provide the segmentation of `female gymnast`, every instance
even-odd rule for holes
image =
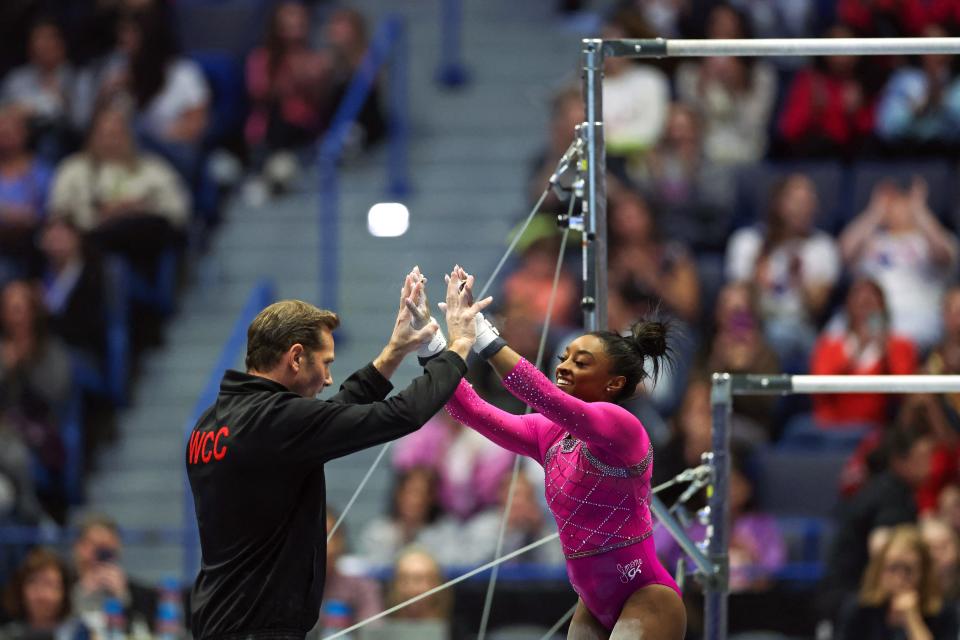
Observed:
[[[512,415],[484,402],[464,379],[446,408],[452,416],[505,448],[538,461],[545,468],[545,493],[548,505],[558,525],[571,583],[580,598],[568,632],[568,639],[612,639],[681,640],[685,633],[686,615],[679,588],[655,555],[649,506],[653,453],[648,435],[639,420],[617,403],[631,397],[646,376],[644,361],[650,359],[655,380],[667,355],[666,327],[660,322],[637,322],[628,338],[609,331],[590,332],[569,343],[557,367],[555,384],[505,344],[487,320],[478,320],[478,339],[474,349],[496,369],[506,389],[539,413],[522,416]],[[468,282],[474,279],[458,266],[446,277]],[[427,302],[422,296],[415,308],[422,319],[430,316]]]

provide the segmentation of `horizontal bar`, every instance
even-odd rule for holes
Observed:
[[[603,41],[603,51],[606,56],[625,57],[690,57],[713,56],[806,56],[829,55],[904,55],[927,54],[960,54],[960,38],[808,38],[786,39],[734,39],[730,40],[712,39],[658,39],[631,39]]]
[[[764,375],[732,375],[732,388],[734,395],[752,395],[838,393],[950,393],[960,392],[960,375],[879,375],[875,376],[861,375]]]

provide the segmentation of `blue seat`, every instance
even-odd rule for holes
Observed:
[[[75,386],[65,406],[57,408],[57,425],[64,453],[63,467],[56,470],[49,468],[34,451],[31,455],[30,468],[34,486],[38,493],[65,498],[69,505],[78,505],[83,503],[85,497],[83,483],[83,404],[80,389]]]
[[[849,456],[848,452],[828,450],[787,450],[777,447],[764,447],[757,452],[758,473],[757,498],[761,508],[772,515],[803,516],[829,518],[839,499],[839,482],[842,469]]]
[[[820,204],[820,214],[816,225],[827,231],[834,232],[843,216],[846,200],[846,194],[844,168],[840,162],[832,161],[800,161],[792,162],[763,163],[743,168],[737,173],[736,196],[737,205],[734,223],[734,229],[759,222],[763,222],[766,218],[772,192],[778,183],[793,173],[801,173],[808,176],[813,182],[816,188]]]
[[[850,454],[854,451],[866,435],[875,429],[875,425],[868,423],[856,423],[831,426],[818,425],[811,413],[805,413],[791,417],[785,427],[777,445],[779,449],[788,451],[807,450],[812,451],[827,450]]]
[[[241,134],[246,117],[248,104],[244,76],[243,61],[223,52],[208,50],[196,50],[189,52],[189,58],[200,67],[211,90],[212,97],[210,107],[209,122],[205,136],[207,147],[214,147],[233,135]]]
[[[158,312],[164,317],[172,315],[175,310],[176,286],[178,263],[178,255],[174,249],[167,249],[159,257],[156,274],[152,280],[145,278],[127,265],[123,258],[117,257],[116,260],[121,270],[125,272],[124,277],[127,281],[130,300],[139,302]]]
[[[271,9],[275,3],[268,0],[189,0],[174,3],[178,34],[186,51],[202,48],[221,51],[241,58],[252,48],[262,41]]]

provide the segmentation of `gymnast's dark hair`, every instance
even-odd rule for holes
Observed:
[[[589,334],[597,337],[603,342],[605,351],[611,362],[611,372],[616,375],[623,375],[626,379],[623,389],[616,400],[625,400],[634,394],[638,385],[648,377],[645,363],[649,359],[652,371],[652,378],[655,384],[664,366],[673,364],[673,351],[667,340],[673,334],[667,322],[656,320],[640,320],[633,324],[629,336],[610,331],[594,331]]]

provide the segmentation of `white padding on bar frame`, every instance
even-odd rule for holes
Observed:
[[[666,48],[668,57],[727,56],[797,56],[820,55],[908,55],[934,53],[945,54],[960,54],[960,38],[827,38],[821,39],[799,39],[706,40],[666,39]]]
[[[793,393],[858,393],[862,392],[879,393],[947,393],[960,392],[960,375],[879,375],[875,376],[859,375],[795,375],[791,377]]]

